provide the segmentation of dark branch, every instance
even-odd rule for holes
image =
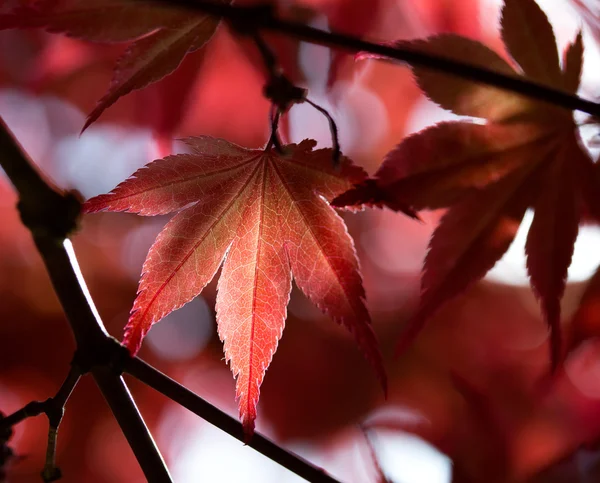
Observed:
[[[426,68],[517,93],[525,96],[569,109],[585,112],[596,117],[600,117],[600,104],[596,103],[548,86],[531,81],[522,76],[506,75],[464,62],[406,48],[379,44],[341,33],[324,31],[298,22],[277,18],[270,6],[242,6],[198,0],[152,0],[156,3],[166,4],[221,17],[231,22],[233,26],[246,25],[245,30],[260,29],[276,32],[308,42],[325,46],[339,48],[353,53],[366,52],[407,63],[414,67]]]
[[[124,362],[124,372],[128,373],[207,421],[242,442],[246,441],[244,432],[241,423],[209,403],[191,391],[143,361],[138,358],[131,358]],[[316,467],[307,461],[280,447],[268,439],[255,432],[252,438],[247,445],[301,477],[313,483],[337,483],[335,479],[320,468]]]
[[[96,382],[107,402],[136,457],[149,483],[163,483],[172,481],[165,463],[144,421],[141,416],[135,403],[123,379],[107,367],[96,367],[92,372]]]
[[[78,359],[91,367],[93,376],[107,400],[148,480],[155,482],[171,482],[170,475],[134,402],[119,375],[107,371],[107,365],[96,367],[95,362],[103,362],[108,349],[116,342],[109,337],[90,297],[69,240],[65,238],[76,226],[80,205],[77,197],[69,193],[63,193],[53,188],[42,177],[13,137],[4,121],[0,119],[0,164],[19,193],[19,207],[24,224],[30,229],[39,252],[42,257],[77,343]]]

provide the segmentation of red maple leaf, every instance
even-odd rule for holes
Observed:
[[[143,338],[152,325],[199,294],[223,263],[216,304],[218,331],[237,383],[240,415],[248,435],[253,431],[260,385],[283,331],[292,278],[308,298],[324,312],[349,329],[385,387],[385,374],[379,350],[364,301],[365,296],[354,247],[343,221],[326,202],[366,177],[364,171],[344,158],[338,171],[332,168],[330,149],[312,150],[316,143],[308,140],[284,147],[285,155],[271,150],[250,150],[209,136],[186,139],[193,153],[171,156],[150,163],[109,193],[89,200],[85,205],[86,212],[109,211],[135,212],[144,215],[156,215],[178,211],[157,238],[146,259],[138,292],[125,333],[124,343],[135,355]]]
[[[108,43],[133,41],[117,62],[111,84],[108,90],[88,117],[83,130],[100,117],[104,110],[114,104],[118,99],[134,90],[143,88],[160,80],[175,71],[186,55],[203,47],[210,39],[216,30],[219,20],[207,15],[192,13],[150,3],[132,2],[128,0],[41,0],[34,3],[24,2],[9,13],[0,15],[0,29],[19,28],[43,28],[50,32],[60,33],[90,41]]]
[[[363,203],[382,204],[396,210],[407,205],[419,210],[450,207],[432,236],[421,282],[422,294],[419,308],[400,343],[399,351],[416,336],[428,318],[446,302],[486,274],[509,248],[527,208],[532,207],[535,213],[526,244],[527,270],[551,332],[552,361],[555,365],[561,358],[560,303],[577,233],[583,202],[597,210],[597,201],[589,182],[594,165],[582,146],[571,112],[505,91],[424,69],[414,68],[417,83],[431,100],[456,114],[485,119],[483,124],[463,121],[442,123],[410,136],[387,155],[375,178],[338,198],[332,204],[340,206]],[[502,37],[517,69],[479,42],[453,35],[443,35],[407,44],[415,49],[469,62],[511,75],[520,75],[574,94],[579,86],[583,49],[581,35],[568,48],[561,68],[553,30],[543,12],[533,0],[506,0],[502,12]]]

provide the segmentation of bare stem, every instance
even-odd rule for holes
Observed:
[[[47,405],[45,412],[49,421],[49,428],[47,446],[46,459],[42,475],[45,482],[49,482],[57,480],[61,478],[62,474],[56,463],[56,451],[59,427],[63,417],[66,404],[79,380],[81,376],[81,372],[78,367],[72,365],[67,377],[56,395],[52,398],[46,401]]]
[[[5,418],[0,419],[0,433],[5,430],[10,428],[28,418],[37,416],[44,413],[50,416],[49,414],[56,413],[55,408],[63,409],[74,388],[78,382],[81,374],[77,368],[72,367],[68,375],[55,396],[44,401],[33,401]],[[60,419],[56,425],[60,424]]]
[[[199,0],[151,0],[155,3],[166,4],[221,17],[231,22],[233,26],[245,25],[243,31],[268,30],[314,44],[338,48],[354,53],[366,52],[407,63],[414,67],[421,67],[514,92],[536,100],[544,101],[571,110],[577,110],[600,118],[600,104],[591,101],[552,87],[534,82],[522,76],[504,74],[456,60],[404,47],[378,44],[349,35],[333,31],[325,31],[298,22],[277,18],[270,6],[247,6]],[[134,0],[147,2],[149,0]]]
[[[46,457],[46,461],[42,473],[42,477],[45,482],[49,482],[57,480],[61,478],[61,473],[56,464],[56,448],[58,433],[58,429],[63,417],[65,406],[73,390],[79,381],[81,376],[79,368],[74,365],[72,365],[67,377],[54,397],[50,398],[43,402],[37,401],[33,401],[29,403],[21,409],[0,421],[0,433],[3,432],[27,418],[37,416],[43,413],[47,415],[49,422],[49,428]]]

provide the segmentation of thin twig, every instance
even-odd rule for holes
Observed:
[[[254,31],[253,38],[262,57],[269,76],[267,83],[264,88],[263,93],[272,103],[270,114],[271,128],[271,134],[265,150],[269,151],[273,145],[280,154],[283,150],[278,135],[278,126],[281,115],[285,113],[295,104],[306,102],[325,116],[328,121],[331,133],[333,150],[332,157],[334,168],[338,167],[341,154],[337,126],[333,118],[327,110],[307,98],[307,90],[296,86],[286,77],[278,64],[276,56],[259,34]]]
[[[56,448],[58,433],[58,429],[63,418],[65,406],[73,390],[79,381],[81,376],[79,368],[74,365],[72,365],[68,375],[55,396],[44,401],[32,401],[22,408],[9,416],[0,420],[0,433],[4,432],[27,418],[36,416],[45,413],[48,418],[49,424],[48,440],[47,444],[46,461],[42,473],[42,477],[46,483],[60,479],[61,475],[60,469],[56,466]]]
[[[148,364],[139,358],[130,358],[124,362],[124,371],[196,414],[205,420],[242,442],[246,442],[243,428],[240,422],[228,415],[169,377]],[[322,469],[313,465],[300,457],[282,448],[256,432],[247,444],[257,451],[308,481],[315,483],[337,483],[336,479],[329,475]]]
[[[44,402],[38,401],[32,401],[20,409],[11,414],[4,418],[0,419],[0,432],[3,432],[8,429],[31,417],[35,417],[39,415],[44,413]]]
[[[50,424],[48,433],[46,457],[45,464],[41,474],[42,478],[46,483],[56,481],[62,478],[62,472],[56,463],[56,451],[58,435],[58,426]]]
[[[19,423],[28,418],[37,416],[44,413],[52,412],[52,407],[57,408],[64,408],[68,399],[79,380],[81,375],[79,369],[72,367],[67,377],[54,397],[43,401],[32,401],[12,414],[0,419],[0,433],[9,428]]]
[[[61,478],[62,474],[56,463],[56,451],[58,435],[58,430],[63,418],[66,404],[81,377],[81,371],[76,365],[72,365],[67,377],[54,397],[46,401],[49,404],[45,411],[49,421],[49,426],[46,459],[42,475],[43,479],[47,482],[54,481]]]
[[[325,31],[294,21],[277,18],[269,6],[242,6],[198,0],[150,0],[156,3],[165,4],[221,17],[230,21],[235,26],[245,22],[248,28],[267,30],[319,45],[338,48],[354,53],[365,52],[386,57],[410,64],[415,67],[421,67],[510,91],[571,110],[576,110],[600,117],[600,104],[579,97],[564,91],[531,81],[523,76],[504,74],[456,60],[404,47],[378,44],[349,35],[333,31]]]

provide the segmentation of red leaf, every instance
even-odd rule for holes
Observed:
[[[490,120],[498,120],[511,117],[525,100],[523,97],[489,86],[454,76],[438,73],[430,69],[414,68],[413,72],[419,86],[428,97],[442,107],[457,114],[483,118]],[[412,42],[399,42],[402,46],[459,61],[468,61],[471,65],[479,66],[505,74],[515,74],[514,69],[496,53],[479,42],[452,34],[443,34],[423,40],[419,40]]]
[[[424,265],[421,283],[421,300],[416,314],[410,322],[406,331],[401,337],[397,347],[398,352],[404,351],[418,334],[429,317],[435,313],[445,302],[459,294],[486,274],[504,254],[512,242],[531,198],[531,193],[527,185],[528,171],[521,171],[503,179],[477,194],[452,207],[444,216],[432,237]]]
[[[352,209],[357,206],[364,206],[381,208],[387,206],[395,211],[401,211],[413,219],[421,220],[414,209],[403,201],[396,201],[393,196],[387,197],[386,194],[391,190],[381,190],[375,179],[368,179],[361,183],[332,200],[331,205],[341,207],[348,207]]]
[[[208,42],[217,28],[219,20],[207,15],[193,14],[164,6],[132,4],[130,0],[42,0],[32,5],[17,7],[12,13],[0,15],[0,29],[15,28],[43,28],[51,32],[62,33],[87,40],[108,43],[135,40],[118,60],[110,87],[86,121],[83,130],[95,121],[103,112],[120,98],[134,90],[141,89],[160,80],[174,71],[188,53],[198,50]]]
[[[422,278],[422,299],[418,310],[399,346],[400,350],[414,338],[429,317],[441,306],[484,275],[506,251],[527,206],[533,205],[535,213],[527,244],[528,269],[532,286],[539,298],[546,321],[550,327],[553,365],[558,363],[560,352],[560,302],[584,201],[594,216],[600,213],[600,205],[597,194],[597,177],[593,175],[593,163],[581,148],[571,112],[496,89],[423,69],[414,69],[419,85],[431,99],[458,114],[484,118],[488,121],[482,126],[464,122],[443,123],[409,137],[387,155],[375,178],[375,186],[364,182],[334,202],[385,204],[391,208],[408,205],[416,209],[450,208],[433,235]],[[560,68],[554,35],[546,17],[533,0],[507,0],[503,9],[502,32],[508,50],[525,74],[538,80],[572,92],[578,90],[583,50],[580,35],[567,50],[564,69]],[[456,59],[472,59],[475,64],[489,63],[492,68],[502,71],[512,70],[500,57],[476,42],[454,36],[440,36],[410,44],[414,48]]]
[[[581,31],[580,30],[575,40],[575,41],[568,46],[565,52],[563,64],[564,68],[564,83],[567,90],[573,93],[576,93],[580,84],[584,51]]]
[[[121,97],[136,89],[140,89],[160,80],[175,70],[187,54],[200,48],[208,42],[216,30],[219,21],[209,16],[193,16],[175,29],[163,29],[132,44],[118,61],[109,90],[90,114],[87,119],[82,131],[98,119],[104,110],[109,107]]]
[[[260,385],[282,333],[293,275],[298,286],[315,305],[351,331],[385,387],[385,372],[364,300],[365,296],[354,247],[342,220],[325,202],[365,178],[365,173],[344,157],[339,173],[331,165],[331,149],[313,151],[314,140],[284,147],[285,153],[245,149],[222,140],[202,137],[188,139],[193,154],[172,156],[151,163],[108,194],[99,196],[85,203],[86,211],[128,211],[151,215],[180,210],[159,235],[146,260],[138,293],[126,331],[124,342],[133,353],[137,352],[143,338],[152,325],[199,294],[225,259],[217,295],[217,322],[226,357],[237,380],[240,415],[249,436],[253,430]]]
[[[497,88],[478,83],[453,75],[440,73],[427,68],[413,67],[413,73],[419,86],[428,98],[442,107],[457,114],[494,120],[499,120],[511,117],[526,99],[516,94],[510,94]],[[516,74],[513,68],[501,57],[495,52],[479,42],[453,34],[440,34],[429,38],[412,41],[400,41],[393,44],[404,49],[409,49],[462,62],[468,59],[469,64],[481,67],[505,74]],[[363,52],[357,55],[357,59],[372,58],[382,59],[381,56]]]
[[[527,268],[535,294],[539,298],[547,322],[551,330],[551,340],[552,362],[557,365],[561,358],[560,303],[565,287],[568,268],[571,262],[575,241],[577,237],[581,203],[580,196],[576,183],[576,171],[572,169],[573,160],[568,158],[579,153],[579,147],[562,146],[562,152],[545,168],[544,184],[540,186],[540,193],[534,206],[535,214],[528,236],[525,249],[527,256]]]
[[[435,209],[448,206],[466,195],[483,188],[509,174],[529,159],[531,150],[543,147],[552,137],[547,133],[540,133],[536,126],[529,123],[517,124],[491,124],[483,125],[464,122],[445,122],[425,129],[408,137],[386,156],[374,179],[333,200],[333,205],[340,206],[362,204],[382,204],[397,211],[399,206],[410,206],[416,209]]]
[[[501,18],[502,38],[511,56],[518,64],[526,75],[538,81],[554,85],[561,86],[563,77],[560,67],[555,37],[552,27],[544,13],[534,0],[505,0]]]

